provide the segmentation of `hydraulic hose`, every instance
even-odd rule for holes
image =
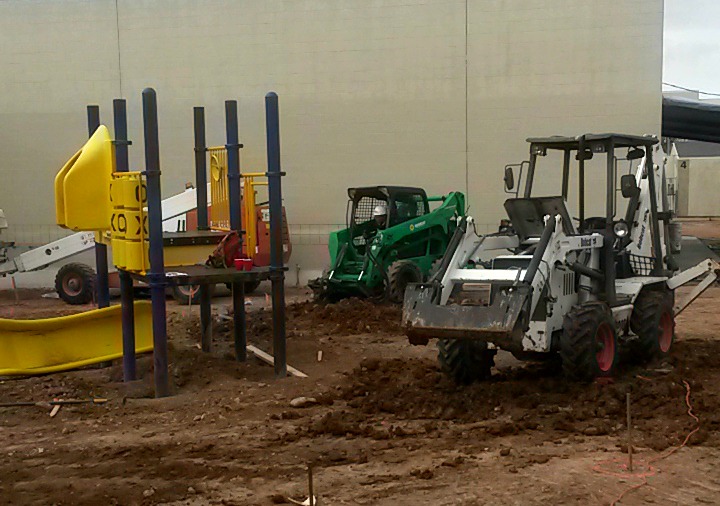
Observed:
[[[386,272],[382,267],[375,256],[372,254],[370,245],[368,244],[366,247],[366,252],[368,256],[371,261],[382,275],[384,280],[384,292],[382,296],[378,297],[370,297],[379,302],[383,302],[389,299],[390,293],[390,285],[389,278]]]

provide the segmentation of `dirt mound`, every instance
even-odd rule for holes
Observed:
[[[613,433],[624,428],[626,392],[631,391],[633,417],[646,446],[659,450],[679,443],[696,424],[687,414],[684,380],[691,385],[691,401],[701,420],[701,431],[694,436],[690,443],[720,446],[720,395],[714,391],[720,377],[720,342],[687,341],[677,343],[675,352],[668,362],[653,368],[628,370],[614,383],[581,384],[569,382],[550,364],[531,364],[497,372],[490,381],[463,387],[455,384],[439,370],[436,364],[428,360],[386,360],[372,359],[363,361],[339,393],[339,400],[345,400],[350,411],[315,427],[333,435],[340,432],[361,433],[364,429],[355,427],[357,422],[368,417],[387,417],[403,420],[444,420],[465,423],[478,422],[480,429],[491,435],[505,435],[537,430],[592,436]]]
[[[291,304],[286,307],[287,321],[287,337],[300,336],[310,333],[317,336],[345,336],[369,333],[385,335],[401,334],[401,306],[386,304],[376,304],[369,301],[355,298],[349,298],[333,304],[321,304],[313,301]],[[247,325],[248,335],[260,338],[269,338],[272,334],[272,310],[261,309],[247,314]]]

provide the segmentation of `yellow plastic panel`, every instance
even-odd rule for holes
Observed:
[[[113,238],[111,241],[113,265],[114,265],[118,268],[125,269],[126,267],[125,240],[121,239],[117,239]]]
[[[147,271],[149,269],[148,246],[148,242],[144,241],[136,241],[124,240],[124,251],[125,269],[130,271],[143,272]]]
[[[111,179],[114,168],[114,152],[108,129],[102,124],[78,153],[73,156],[58,173],[55,179],[56,215],[57,225],[74,230],[91,230],[102,231],[110,228],[111,209],[110,188]]]
[[[40,320],[22,320],[0,319],[0,376],[43,374],[71,369],[115,359],[122,357],[122,339],[121,306],[116,306],[94,310],[74,315]],[[151,304],[147,301],[139,301],[134,304],[136,353],[143,353],[153,350]]]

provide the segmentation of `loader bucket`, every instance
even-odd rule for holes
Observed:
[[[509,343],[520,319],[527,320],[529,301],[532,290],[530,286],[524,283],[499,290],[491,305],[485,306],[451,304],[447,305],[439,305],[440,283],[410,285],[406,290],[403,308],[403,325],[411,344],[426,344],[430,338],[479,340],[496,344]],[[526,322],[521,322],[520,328],[526,327]]]

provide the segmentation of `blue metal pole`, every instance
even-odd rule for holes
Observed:
[[[109,298],[108,263],[108,256],[107,247],[104,243],[95,242],[95,249],[96,273],[96,284],[95,288],[96,292],[98,308],[108,307],[110,303]],[[90,104],[87,108],[88,132],[90,138],[100,125],[100,121],[99,106]]]
[[[134,317],[134,304],[133,281],[128,271],[119,270],[121,301],[122,340],[123,350],[123,377],[125,382],[134,381],[136,377],[135,338]],[[128,146],[130,143],[127,138],[127,122],[126,101],[122,99],[115,99],[113,103],[116,169],[117,172],[129,172]]]
[[[149,251],[150,269],[148,276],[151,293],[154,354],[155,397],[165,397],[170,395],[170,389],[168,371],[168,360],[166,314],[166,298],[165,293],[166,283],[164,267],[162,224],[161,191],[157,110],[156,91],[150,87],[142,91],[144,127],[145,152],[149,232]]]
[[[265,96],[267,148],[270,222],[270,264],[272,288],[273,338],[273,346],[275,374],[279,377],[287,377],[285,307],[284,290],[283,241],[282,232],[282,202],[280,154],[279,115],[278,97],[273,91]]]

